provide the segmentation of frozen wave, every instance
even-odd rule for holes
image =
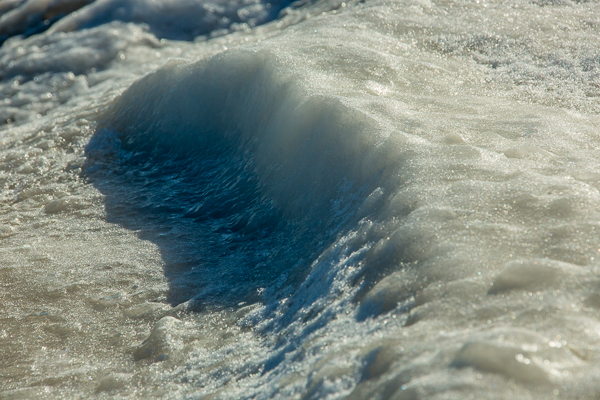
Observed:
[[[297,260],[304,260],[305,268],[318,250],[349,228],[347,223],[366,216],[366,206],[361,209],[361,217],[354,215],[365,199],[375,188],[381,194],[387,172],[399,161],[390,156],[386,141],[375,133],[376,123],[365,115],[344,105],[338,100],[321,96],[307,96],[272,53],[263,52],[233,52],[191,65],[185,64],[166,67],[131,86],[108,110],[100,129],[87,145],[88,172],[111,204],[136,186],[138,193],[129,200],[128,209],[148,210],[173,218],[191,218],[199,223],[198,229],[223,238],[208,257],[217,260],[229,252],[240,253],[223,268],[224,274],[255,276],[246,286],[239,280],[225,284],[225,288],[236,287],[237,297],[232,304],[247,300],[244,294],[268,285],[267,279],[274,279],[284,273],[297,279],[303,275]],[[106,181],[107,174],[97,175],[101,170],[114,171],[128,178],[113,178],[110,186]],[[196,285],[200,287],[215,279],[214,269],[208,277],[199,277]],[[112,206],[111,220],[123,222],[125,215]],[[232,302],[221,292],[219,302]],[[241,253],[231,248],[249,248]],[[116,188],[119,184],[127,188],[123,191]],[[202,236],[195,241],[208,240]],[[205,287],[203,301],[207,299]]]
[[[383,137],[371,134],[375,122],[365,115],[344,105],[334,98],[307,95],[293,82],[294,76],[284,73],[286,68],[271,53],[230,52],[197,64],[168,67],[139,81],[127,90],[122,97],[111,106],[103,125],[118,133],[124,149],[140,158],[166,155],[170,157],[191,158],[222,151],[224,147],[233,146],[251,154],[261,189],[289,214],[306,216],[316,211],[319,220],[337,197],[344,194],[344,185],[360,190],[381,184],[372,178],[390,168],[377,153],[384,153]]]

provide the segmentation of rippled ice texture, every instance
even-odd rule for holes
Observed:
[[[600,4],[592,2],[514,1],[309,1],[290,4],[258,2],[16,0],[0,3],[0,94],[0,391],[1,399],[72,398],[342,399],[595,398],[600,380],[599,188]]]

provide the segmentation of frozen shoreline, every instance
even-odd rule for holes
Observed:
[[[166,10],[135,0],[122,13],[109,1],[91,3],[37,35],[10,38],[0,48],[0,145],[0,397],[5,398],[281,398],[433,398],[589,398],[597,392],[600,335],[598,277],[600,183],[598,97],[600,93],[600,7],[597,3],[389,2],[305,2],[266,17],[267,3],[239,2],[213,14],[259,19],[242,28],[205,24],[206,32],[187,30],[181,42]],[[164,3],[195,24],[195,5],[174,1]]]

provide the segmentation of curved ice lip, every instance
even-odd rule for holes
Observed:
[[[399,159],[385,156],[387,149],[378,142],[375,121],[335,99],[306,93],[271,52],[228,52],[194,64],[171,65],[137,82],[112,105],[86,149],[88,177],[105,196],[108,219],[132,229],[141,229],[143,236],[160,245],[167,265],[165,272],[172,282],[172,302],[177,303],[195,296],[203,301],[232,304],[255,299],[259,288],[271,285],[298,284],[320,251],[346,230],[350,221],[356,221],[375,211],[369,204],[383,197],[382,178]],[[377,199],[364,202],[372,191],[378,195]]]

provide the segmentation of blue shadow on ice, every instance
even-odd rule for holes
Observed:
[[[164,271],[170,286],[168,301],[173,305],[193,299],[194,306],[234,306],[242,302],[260,301],[261,291],[279,279],[298,281],[323,239],[319,227],[308,228],[300,221],[288,220],[260,191],[249,157],[232,149],[214,148],[208,152],[180,157],[169,154],[149,154],[144,151],[127,152],[121,148],[117,157],[110,147],[122,144],[114,131],[100,130],[94,135],[86,149],[87,159],[86,175],[94,186],[104,195],[107,220],[137,232],[140,238],[155,243],[159,248],[164,261]]]
[[[326,272],[341,262],[328,247],[358,227],[359,221],[366,218],[375,221],[392,184],[402,178],[398,174],[400,137],[391,142],[379,135],[373,120],[337,99],[306,92],[286,67],[270,52],[235,51],[191,64],[171,64],[135,83],[107,109],[87,147],[85,174],[104,196],[107,219],[139,234],[159,247],[164,261],[164,272],[170,283],[168,301],[174,305],[190,300],[197,310],[207,306],[234,307],[241,303],[277,301],[277,296],[287,296],[302,286],[306,278],[319,280],[318,293],[312,293],[294,306],[307,309],[315,298],[328,295],[332,274]],[[402,259],[402,252],[361,264],[362,271],[351,284],[360,286],[362,294]],[[351,246],[359,248],[369,241],[377,242],[384,233],[375,228],[372,233],[356,235]],[[365,319],[374,313],[369,310],[358,318]]]
[[[371,164],[364,143],[365,119],[335,100],[316,96],[307,97],[291,83],[270,53],[236,52],[222,55],[196,64],[168,66],[131,86],[107,111],[86,149],[86,175],[104,196],[107,220],[139,232],[141,238],[157,244],[164,259],[166,276],[170,284],[169,302],[177,304],[193,298],[195,303],[234,306],[242,302],[260,301],[263,288],[294,287],[299,284],[318,255],[341,234],[366,196],[376,187],[378,170],[364,173],[363,163]]]

